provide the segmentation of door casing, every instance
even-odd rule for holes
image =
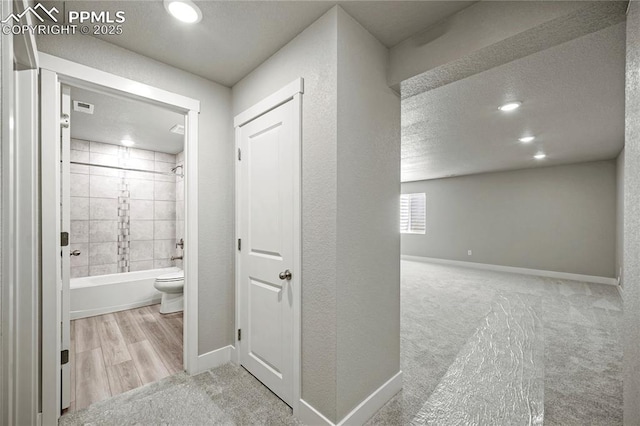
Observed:
[[[302,291],[303,282],[303,274],[301,262],[301,202],[302,126],[302,95],[304,91],[304,82],[302,78],[298,78],[243,112],[237,115],[234,119],[236,156],[240,146],[240,130],[241,126],[289,101],[293,102],[294,119],[292,123],[294,136],[293,147],[293,175],[297,177],[294,181],[294,209],[293,214],[294,222],[293,269],[299,278],[298,283]],[[293,298],[293,392],[292,407],[294,416],[298,417],[301,394],[301,291],[296,291]],[[239,279],[240,275],[240,252],[236,249],[235,262],[235,318],[236,330],[241,328],[240,302],[241,291]],[[238,189],[241,181],[241,171],[237,156],[235,162],[235,218],[236,242],[241,234],[239,216],[241,202]],[[240,346],[243,342],[238,340],[238,336],[235,332],[235,350],[233,356],[234,363],[239,364]]]
[[[201,104],[198,100],[173,93],[47,54],[39,53],[39,62],[42,81],[41,90],[41,111],[55,111],[55,114],[41,115],[42,183],[42,380],[42,424],[56,424],[60,413],[61,390],[60,349],[60,296],[58,285],[55,281],[60,274],[59,262],[54,261],[60,252],[60,191],[57,187],[56,173],[60,172],[60,155],[59,148],[60,126],[59,83],[75,86],[136,100],[170,109],[186,115],[185,144],[185,241],[184,251],[185,291],[184,352],[183,356],[185,369],[190,375],[198,372],[198,119]]]

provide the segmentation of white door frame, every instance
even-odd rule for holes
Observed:
[[[48,93],[42,90],[42,104],[47,108],[60,109],[51,98],[51,85],[57,81],[70,85],[161,106],[186,115],[185,150],[185,239],[183,268],[185,272],[184,363],[187,374],[197,373],[198,343],[198,116],[200,109],[200,101],[46,54],[39,53],[41,76],[49,82]],[[55,173],[59,171],[59,153],[49,152],[57,143],[51,138],[61,128],[57,122],[43,122],[41,142],[42,146],[43,191],[42,206],[42,336],[42,424],[56,424],[59,416],[60,390],[56,385],[60,383],[60,371],[56,324],[60,324],[55,303],[59,298],[56,292],[56,270],[58,262],[54,261],[59,251],[59,217],[55,212],[60,210],[56,198],[51,196],[55,193]],[[51,188],[45,188],[47,182]]]
[[[292,407],[294,416],[298,417],[301,394],[301,299],[303,278],[301,262],[301,204],[302,196],[301,192],[302,134],[302,95],[304,91],[304,82],[302,78],[298,78],[276,92],[236,116],[234,120],[236,153],[240,151],[240,127],[247,123],[287,102],[292,101],[295,117],[292,124],[293,132],[297,139],[293,144],[293,174],[299,178],[294,181],[293,193],[294,197],[294,220],[293,269],[299,276],[298,284],[301,291],[294,292],[293,303],[293,314],[294,318],[293,331],[293,392]],[[240,253],[236,249],[235,262],[235,319],[236,329],[240,328],[241,321],[240,308]],[[240,236],[240,223],[238,216],[240,209],[240,200],[239,191],[241,179],[240,167],[237,160],[235,166],[235,204],[236,240]],[[238,334],[234,332],[236,348],[233,358],[234,363],[239,364],[240,341],[236,338]]]
[[[2,35],[0,44],[2,77],[1,87],[2,121],[0,140],[2,153],[2,228],[1,249],[2,263],[0,326],[0,424],[34,425],[38,423],[40,378],[39,373],[40,356],[39,351],[39,263],[38,168],[39,132],[37,107],[38,83],[37,78],[38,56],[34,37],[26,32],[21,35]],[[12,12],[21,13],[29,6],[26,0],[1,1],[0,15],[6,17]],[[32,17],[25,14],[26,24],[33,25]]]

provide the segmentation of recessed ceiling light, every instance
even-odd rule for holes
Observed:
[[[541,152],[540,152],[535,155],[534,154],[534,158],[538,160],[542,160],[542,159],[546,158],[546,154]]]
[[[532,142],[535,138],[534,136],[525,136],[527,137],[522,137],[518,139],[520,142],[524,143],[528,143]]]
[[[135,142],[128,138],[126,138],[121,140],[122,145],[129,147],[135,145]]]
[[[518,101],[514,102],[512,102],[501,105],[498,109],[502,111],[507,112],[512,111],[520,107],[522,103]]]
[[[197,23],[202,19],[202,15],[201,11],[196,4],[189,0],[164,0],[164,6],[168,13],[177,19],[186,23]]]

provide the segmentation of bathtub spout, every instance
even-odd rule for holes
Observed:
[[[170,260],[173,261],[178,260],[182,260],[183,258],[183,256],[171,256]]]

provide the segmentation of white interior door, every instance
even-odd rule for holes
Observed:
[[[241,245],[238,261],[241,337],[238,342],[240,363],[257,378],[288,404],[292,406],[294,391],[294,298],[299,296],[299,271],[294,269],[297,264],[294,238],[300,233],[295,229],[300,223],[295,217],[299,179],[297,159],[299,136],[295,134],[297,127],[293,99],[240,127],[238,131],[239,158],[238,229]]]
[[[40,114],[41,126],[41,218],[42,252],[41,260],[42,268],[42,392],[42,425],[56,424],[61,411],[62,397],[61,361],[62,321],[61,313],[62,303],[61,190],[62,185],[61,180],[61,87],[56,73],[42,68],[40,72],[41,104]]]
[[[70,356],[70,244],[68,240],[66,245],[61,245],[61,355],[61,409],[70,407],[71,398],[70,373],[71,369]],[[60,158],[61,182],[60,189],[61,229],[68,237],[70,233],[70,119],[66,125],[61,124],[61,131]],[[71,109],[70,86],[61,86],[61,109],[63,124],[71,115]]]

